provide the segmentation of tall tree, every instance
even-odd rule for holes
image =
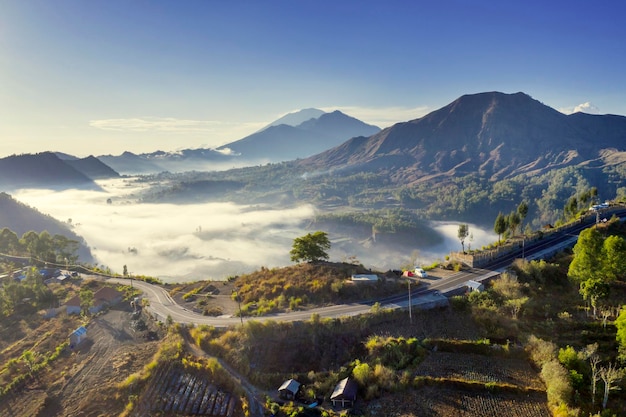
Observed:
[[[603,251],[604,262],[602,263],[604,274],[607,280],[613,281],[620,277],[626,276],[626,240],[619,236],[611,235],[604,240],[602,249]]]
[[[603,240],[599,231],[595,228],[589,228],[580,232],[577,242],[573,249],[574,257],[568,269],[568,276],[578,282],[585,281],[596,277],[602,266],[603,256],[602,257]]]
[[[507,227],[506,219],[504,215],[500,212],[496,218],[494,225],[494,230],[497,235],[498,233],[498,244],[500,244],[501,240],[501,235],[506,231]]]
[[[596,343],[587,345],[583,352],[583,357],[589,361],[591,373],[590,377],[591,381],[591,394],[592,404],[595,404],[595,399],[596,395],[597,385],[600,379],[600,367],[599,369],[600,357],[598,353],[598,343]]]
[[[0,253],[9,254],[16,254],[19,249],[19,239],[16,234],[16,233],[7,228],[3,228],[0,232]]]
[[[329,256],[326,251],[330,249],[331,245],[327,233],[320,231],[315,231],[317,232],[307,234],[307,235],[294,239],[292,250],[290,252],[292,262],[298,262],[302,261],[313,262],[321,260],[325,260],[329,258]]]
[[[462,246],[462,250],[464,254],[465,253],[464,244],[465,239],[468,237],[469,233],[469,228],[467,224],[460,224],[458,228],[458,235],[457,233],[458,239],[459,239]]]
[[[529,208],[527,202],[523,201],[518,205],[517,210],[517,212],[519,216],[520,220],[520,230],[523,230],[523,222],[527,216]]]
[[[606,409],[607,404],[609,395],[609,392],[617,387],[615,384],[621,380],[624,374],[624,370],[619,368],[615,365],[611,363],[606,367],[600,367],[600,377],[604,383],[604,392],[602,404],[603,409]]]
[[[516,233],[516,231],[521,222],[520,217],[518,213],[514,211],[512,211],[509,215],[507,219],[507,223],[513,237]]]

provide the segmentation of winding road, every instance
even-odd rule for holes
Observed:
[[[445,296],[462,290],[468,280],[482,281],[496,276],[506,269],[515,258],[536,259],[543,259],[563,249],[573,247],[581,230],[595,225],[595,216],[586,216],[577,224],[562,232],[553,233],[550,237],[530,244],[495,260],[484,268],[464,271],[442,278],[421,279],[420,284],[411,290],[411,296],[407,293],[381,299],[348,304],[342,304],[306,310],[243,319],[231,316],[209,317],[189,310],[175,302],[163,287],[141,281],[133,280],[132,284],[143,291],[144,295],[149,301],[149,311],[163,322],[170,316],[174,322],[184,324],[208,325],[216,327],[229,327],[247,320],[305,321],[310,319],[311,315],[317,314],[322,318],[333,318],[363,314],[371,311],[372,305],[377,301],[382,308],[408,308],[410,298],[412,307],[418,308],[445,302]],[[619,208],[605,211],[602,216],[616,215],[620,217],[626,216],[626,209]],[[127,285],[129,279],[109,278],[109,282]]]

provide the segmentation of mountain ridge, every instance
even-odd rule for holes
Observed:
[[[420,177],[459,175],[476,172],[493,180],[502,179],[523,173],[579,163],[598,156],[595,134],[602,133],[603,148],[612,148],[623,150],[626,137],[626,116],[565,115],[522,93],[508,94],[496,92],[489,92],[463,96],[449,104],[421,118],[396,124],[366,139],[354,138],[339,146],[301,161],[301,166],[311,168],[358,169],[380,165],[381,160],[389,160],[391,156],[405,155],[404,164],[396,167],[406,170],[405,176]],[[407,157],[411,161],[407,166]]]

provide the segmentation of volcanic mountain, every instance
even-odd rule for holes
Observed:
[[[565,115],[522,93],[510,94],[490,92],[463,96],[448,105],[421,118],[397,124],[369,137],[353,138],[339,146],[298,162],[306,170],[388,171],[395,182],[408,183],[444,176],[462,176],[475,173],[494,181],[512,177],[523,173],[538,174],[551,169],[580,164],[595,165],[620,162],[626,160],[621,152],[626,150],[626,117],[610,115],[592,115],[580,113]]]
[[[295,126],[284,124],[277,125],[273,124],[262,130],[237,141],[221,146],[218,150],[228,149],[246,159],[264,159],[274,162],[303,158],[334,147],[355,136],[371,135],[381,131],[378,127],[364,123],[339,111],[325,113],[316,118],[312,118]]]

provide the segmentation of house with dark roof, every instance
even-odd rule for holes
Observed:
[[[301,384],[297,381],[293,379],[289,379],[282,384],[278,389],[279,397],[285,399],[294,400],[300,390]]]
[[[123,295],[122,293],[110,287],[102,287],[94,293],[93,305],[89,309],[90,314],[94,314],[100,311],[105,307],[114,305],[122,301]],[[81,310],[81,302],[79,296],[74,296],[65,303],[67,314],[80,314]]]
[[[333,406],[338,406],[343,408],[348,407],[352,407],[356,400],[358,387],[355,381],[350,379],[347,377],[337,384],[330,398]]]

